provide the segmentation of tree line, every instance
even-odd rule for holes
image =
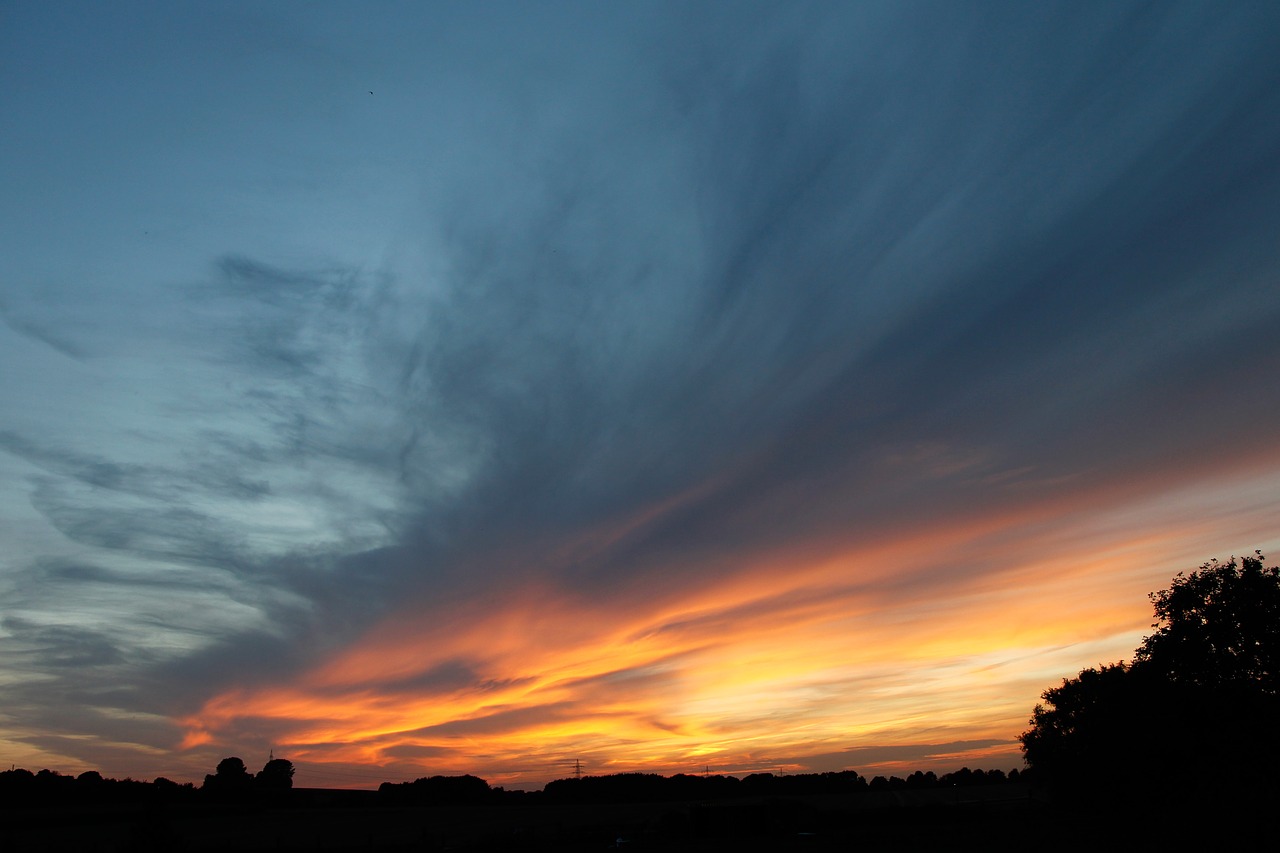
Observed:
[[[741,778],[729,775],[623,773],[552,780],[540,791],[505,790],[473,775],[424,777],[405,783],[386,782],[353,805],[380,806],[494,804],[597,804],[731,800],[735,799],[1001,785],[1025,781],[1026,773],[965,768],[941,776],[920,770],[905,776],[875,776],[869,780],[853,770],[806,774],[754,773]],[[107,779],[95,770],[72,776],[45,769],[35,773],[22,769],[0,772],[0,808],[18,805],[77,805],[137,803],[240,803],[287,804],[307,802],[307,792],[291,792],[293,765],[285,759],[272,759],[257,775],[250,774],[240,758],[225,758],[200,786],[179,784],[160,776],[153,782]]]
[[[1016,769],[1007,774],[1000,770],[971,770],[967,767],[940,777],[934,773],[917,771],[906,776],[876,776],[869,780],[853,770],[803,774],[753,773],[745,776],[676,774],[671,776],[638,772],[564,778],[548,782],[540,792],[509,791],[487,785],[484,780],[471,775],[456,777],[434,776],[403,783],[384,782],[378,790],[381,801],[391,804],[454,804],[492,802],[517,799],[524,803],[609,804],[655,802],[708,801],[769,796],[789,796],[998,785],[1021,782],[1022,774]]]
[[[74,776],[47,769],[34,772],[18,767],[0,773],[0,807],[19,805],[68,804],[178,803],[243,801],[276,797],[292,788],[294,769],[292,762],[272,756],[257,774],[251,774],[239,757],[224,758],[198,788],[191,782],[180,784],[165,777],[157,777],[153,782],[103,777],[99,771],[90,770]]]

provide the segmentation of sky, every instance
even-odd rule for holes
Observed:
[[[1161,2],[88,3],[0,0],[0,764],[198,782],[229,754],[255,769],[272,753],[295,762],[299,786],[365,786],[468,772],[509,787],[533,788],[573,772],[806,772],[853,769],[866,775],[1022,766],[1017,741],[1041,692],[1085,667],[1128,658],[1153,621],[1147,594],[1211,558],[1280,550],[1280,5]]]

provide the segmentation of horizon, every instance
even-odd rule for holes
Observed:
[[[288,756],[311,787],[471,773],[506,788],[546,784],[553,768],[579,759],[592,774],[730,768],[732,773],[1022,768],[1018,741],[1042,692],[1085,668],[1128,658],[1152,624],[1149,594],[1210,559],[1280,551],[1280,338],[1280,5],[841,3],[232,3],[6,4],[0,12],[0,258],[0,763],[93,769],[113,777],[200,779],[224,756]]]
[[[955,770],[940,774],[934,771],[916,770],[902,774],[864,773],[850,768],[840,771],[821,771],[813,773],[795,773],[764,771],[738,772],[711,772],[709,768],[690,773],[679,772],[666,774],[640,769],[614,771],[607,774],[593,774],[576,769],[570,775],[551,778],[537,788],[507,788],[493,784],[490,780],[467,773],[453,775],[431,774],[407,780],[383,780],[374,788],[340,785],[315,786],[292,784],[290,788],[302,790],[322,790],[377,791],[385,784],[403,785],[432,778],[479,778],[493,789],[516,793],[530,793],[540,791],[553,782],[570,781],[580,779],[643,775],[670,779],[677,776],[695,776],[701,778],[722,778],[731,777],[741,780],[752,775],[772,776],[779,778],[790,776],[821,776],[828,772],[843,773],[853,772],[869,784],[876,779],[907,781],[911,776],[933,774],[935,780],[941,780],[953,773],[966,771],[987,774],[1000,772],[1006,781],[1014,781],[1010,776],[1015,773],[1018,779],[1029,768],[973,768],[963,765]],[[77,773],[66,773],[53,768],[42,768],[38,771],[27,768],[11,767],[8,772],[19,770],[35,774],[48,771],[66,778],[77,778],[85,773],[98,773],[101,778],[111,781],[129,781],[150,784],[163,780],[183,786],[190,785],[200,790],[205,780],[175,780],[164,777],[149,779],[116,778],[93,769],[83,770]],[[245,764],[249,774],[254,775],[250,764]],[[224,760],[239,757],[227,756]],[[296,771],[292,777],[296,782]]]

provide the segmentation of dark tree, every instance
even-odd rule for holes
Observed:
[[[217,766],[215,774],[206,775],[202,789],[217,798],[224,799],[236,799],[245,796],[251,789],[254,781],[242,760],[237,757],[229,757],[222,760]]]
[[[235,757],[228,757],[219,762],[216,768],[216,777],[222,780],[230,780],[237,781],[248,776],[247,768],[242,759]]]
[[[1280,568],[1264,568],[1261,551],[1254,556],[1222,563],[1214,560],[1188,575],[1179,574],[1168,589],[1150,595],[1158,621],[1151,626],[1157,629],[1135,652],[1135,665],[1155,671],[1172,683],[1204,688],[1277,694],[1280,690]]]
[[[263,790],[286,790],[291,788],[293,783],[294,767],[291,762],[285,759],[279,759],[271,758],[257,775],[255,780],[257,787]]]
[[[1094,785],[1103,780],[1116,781],[1116,771],[1134,757],[1135,740],[1149,721],[1142,712],[1129,666],[1121,663],[1082,670],[1077,677],[1064,680],[1061,686],[1046,690],[1042,696],[1044,703],[1035,705],[1030,728],[1020,736],[1025,761],[1036,771],[1066,786]]]
[[[491,799],[491,790],[486,780],[469,775],[448,777],[439,775],[420,778],[412,782],[396,783],[384,782],[379,788],[379,796],[384,802],[400,804],[427,804],[436,805],[474,803],[482,803]]]
[[[1280,648],[1280,570],[1264,567],[1261,553],[1238,562],[1210,562],[1188,575],[1179,574],[1168,589],[1152,594],[1157,629],[1135,652],[1134,662],[1087,669],[1042,694],[1045,703],[1035,706],[1030,729],[1020,735],[1025,760],[1038,777],[1064,792],[1112,796],[1119,790],[1158,796],[1195,790],[1202,796],[1238,796],[1241,790],[1255,791],[1274,784],[1271,769],[1280,756],[1275,722],[1280,712],[1276,663]]]

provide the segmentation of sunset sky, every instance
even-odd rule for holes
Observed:
[[[271,751],[296,763],[296,785],[366,787],[428,775],[468,773],[526,789],[573,772],[810,772],[851,768],[867,775],[1022,765],[1016,741],[1042,691],[1084,667],[1128,657],[1153,620],[1146,594],[1208,559],[1280,549],[1280,3],[1073,2],[89,3],[0,1],[0,764],[197,782],[227,755],[258,769]]]

